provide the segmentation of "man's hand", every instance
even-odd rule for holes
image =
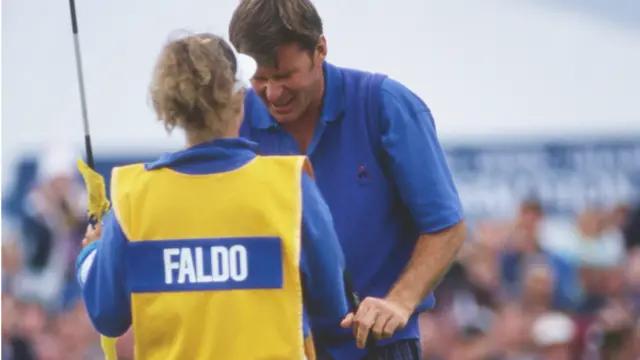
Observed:
[[[94,242],[100,238],[102,229],[102,225],[100,221],[94,226],[90,224],[87,229],[85,236],[82,242],[82,246],[84,247]]]
[[[412,311],[393,301],[386,299],[371,297],[367,297],[362,302],[358,308],[356,314],[350,313],[342,320],[341,325],[344,328],[352,327],[356,338],[356,345],[360,348],[364,348],[370,332],[378,339],[385,339],[390,337],[399,329],[403,328],[407,323]]]

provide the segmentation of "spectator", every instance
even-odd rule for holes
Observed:
[[[604,303],[609,296],[618,296],[622,291],[623,273],[623,265],[626,256],[622,237],[617,229],[611,225],[611,215],[597,208],[588,208],[578,216],[572,236],[572,245],[564,255],[579,269],[581,280],[584,287],[585,295],[580,311],[584,315],[594,314]]]
[[[540,225],[543,218],[543,211],[541,206],[533,201],[526,201],[522,205],[516,222],[507,240],[506,247],[500,256],[500,271],[503,284],[507,296],[512,299],[519,298],[522,294],[523,277],[526,266],[532,264],[545,264],[551,272],[552,286],[552,306],[557,309],[573,309],[579,304],[581,296],[580,284],[577,271],[570,263],[561,257],[542,248],[539,241],[540,231]]]
[[[597,209],[588,209],[579,215],[576,228],[576,238],[574,250],[579,264],[582,267],[606,269],[607,268],[614,268],[620,265],[625,256],[625,252],[623,239],[619,229],[610,223],[611,215]]]
[[[46,150],[38,162],[38,176],[35,184],[25,199],[21,222],[25,266],[19,275],[15,290],[18,296],[41,302],[48,308],[61,307],[65,302],[65,292],[78,288],[73,273],[75,256],[79,251],[86,224],[86,197],[81,184],[76,181],[75,153],[67,148],[57,146]]]
[[[485,244],[478,241],[465,246],[458,259],[451,268],[447,274],[441,285],[437,288],[436,293],[438,300],[437,304],[438,308],[446,311],[446,306],[453,303],[457,297],[463,294],[471,296],[474,302],[481,306],[488,307],[494,309],[498,307],[498,292],[500,284],[495,253]]]

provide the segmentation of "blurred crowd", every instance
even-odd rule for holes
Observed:
[[[438,304],[436,310],[422,315],[423,348],[425,359],[479,360],[500,359],[589,360],[593,359],[640,360],[640,323],[638,317],[640,302],[640,211],[623,205],[610,209],[595,206],[585,209],[571,221],[559,222],[545,218],[544,208],[536,200],[524,201],[514,219],[508,222],[484,222],[476,225],[458,259],[436,291]]]
[[[640,308],[640,210],[623,204],[612,209],[595,206],[585,209],[572,220],[558,221],[546,217],[543,206],[533,199],[524,202],[510,221],[470,221],[469,239],[458,258],[437,289],[437,306],[435,310],[421,315],[424,359],[479,360],[514,360],[518,359],[577,360],[605,359],[628,360],[640,359],[640,324],[637,319]],[[2,217],[2,359],[81,360],[102,359],[99,340],[86,315],[74,274],[75,261],[86,226],[86,195],[75,168],[75,154],[63,149],[51,149],[39,160],[36,179],[16,211]]]
[[[83,184],[79,182],[75,162],[77,154],[65,148],[51,146],[38,161],[36,179],[15,211],[8,212],[3,208],[2,229],[2,359],[79,360],[103,359],[96,334],[85,312],[75,276],[75,262],[87,224],[86,211],[86,197]]]

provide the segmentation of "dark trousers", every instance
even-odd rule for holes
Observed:
[[[400,340],[377,348],[371,352],[369,352],[363,360],[421,360],[421,352],[419,340],[413,339],[411,340]],[[331,357],[324,355],[325,356],[320,355],[317,360],[333,360]]]

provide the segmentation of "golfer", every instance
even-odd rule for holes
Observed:
[[[332,213],[338,235],[356,290],[363,300],[357,312],[348,315],[340,325],[326,326],[332,319],[311,316],[312,329],[321,358],[346,359],[420,359],[418,314],[435,306],[432,291],[450,265],[465,238],[465,228],[460,201],[438,139],[430,110],[421,99],[400,83],[385,76],[337,66],[327,62],[328,44],[323,32],[322,20],[310,0],[242,0],[234,12],[229,28],[230,39],[236,48],[257,60],[258,68],[245,102],[245,119],[241,131],[243,137],[259,143],[261,154],[304,154],[311,160],[320,190]],[[397,66],[415,66],[402,53],[389,54],[389,44],[380,43],[375,48],[359,49],[371,56],[382,54],[396,58]],[[370,334],[377,339],[377,348],[369,351],[364,348]]]

